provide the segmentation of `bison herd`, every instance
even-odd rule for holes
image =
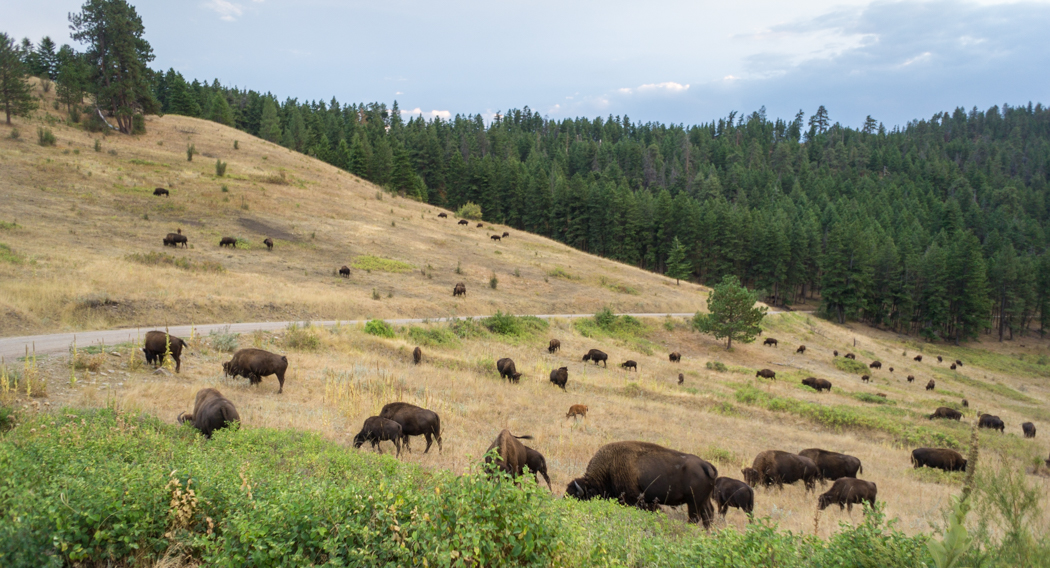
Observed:
[[[182,234],[181,228],[175,233],[168,233],[162,240],[163,245],[175,247],[181,246],[185,248],[188,247],[188,237]],[[221,238],[219,242],[219,247],[237,248],[238,238],[226,236]],[[268,237],[263,240],[263,244],[267,247],[268,251],[272,251],[274,246],[274,241]],[[153,194],[157,195],[167,195],[168,191],[158,187]]]

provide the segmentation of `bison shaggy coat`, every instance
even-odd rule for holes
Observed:
[[[870,381],[870,375],[869,375],[866,374],[861,376],[861,380],[866,383]]]
[[[491,238],[494,241],[500,241],[501,239],[500,235],[491,235],[490,239]]]
[[[929,391],[935,389],[935,381],[932,379],[930,379],[927,384],[925,388],[925,390]]]
[[[469,222],[466,220],[460,220],[458,223],[458,225],[469,225]]]
[[[1034,424],[1030,422],[1024,422],[1022,426],[1023,433],[1025,438],[1034,438],[1036,434],[1036,429]]]
[[[858,458],[849,455],[816,448],[801,450],[798,455],[810,459],[817,467],[819,478],[822,484],[826,480],[836,480],[842,478],[855,478],[858,472],[863,474],[863,468],[861,462]]]
[[[374,416],[366,419],[360,432],[354,437],[353,442],[355,448],[359,448],[366,442],[370,442],[373,449],[377,450],[381,454],[382,452],[380,444],[381,441],[390,441],[394,443],[396,450],[396,456],[399,457],[401,449],[403,434],[401,425],[394,421],[378,416]]]
[[[763,343],[764,346],[771,345],[775,347],[778,347],[778,340],[774,338],[766,338]]]
[[[853,504],[867,502],[869,506],[874,507],[877,494],[877,488],[875,483],[869,481],[852,478],[837,479],[828,491],[820,495],[818,499],[818,509],[825,510],[829,505],[838,504],[841,509],[845,508],[851,512]]]
[[[983,414],[979,416],[978,424],[978,428],[987,428],[1000,431],[1001,433],[1005,433],[1005,424],[998,416],[987,414]]]
[[[272,251],[273,249],[274,244],[272,239],[270,238],[266,238],[263,242],[267,247],[269,251]]]
[[[804,353],[806,350],[806,346],[804,345],[800,345],[796,351],[796,354],[804,354]]]
[[[181,425],[187,420],[206,437],[210,439],[212,433],[216,430],[226,427],[228,423],[240,421],[239,415],[232,402],[225,398],[218,390],[211,388],[206,388],[198,391],[195,398],[193,413],[188,415],[182,412],[176,419]]]
[[[718,473],[714,466],[697,456],[669,449],[652,443],[636,441],[622,441],[601,446],[591,459],[584,475],[571,481],[567,486],[566,495],[583,500],[596,498],[617,499],[623,504],[654,510],[659,505],[674,506],[687,505],[689,522],[703,522],[705,527],[709,527],[713,512],[710,499]]]
[[[748,484],[754,487],[760,484],[768,486],[774,484],[781,488],[785,484],[793,484],[801,479],[807,491],[813,490],[820,474],[816,464],[809,458],[779,450],[767,450],[757,455],[751,467],[741,470]]]
[[[602,366],[607,366],[607,362],[608,356],[607,354],[597,349],[590,349],[588,353],[583,356],[582,361],[593,361],[596,366],[600,362],[604,365]]]
[[[869,368],[876,369],[881,369],[882,365],[880,361],[873,361],[869,366]]]
[[[913,450],[911,460],[914,468],[925,467],[941,469],[945,471],[965,471],[967,460],[958,452],[952,449],[940,448],[918,448]]]
[[[637,362],[632,360],[628,360],[621,364],[621,368],[628,369],[634,369],[637,373]]]
[[[921,362],[923,357],[922,355],[917,355],[912,359],[917,362]]]
[[[447,213],[443,212],[442,212],[437,215],[438,218],[447,218]]]
[[[516,368],[514,362],[509,358],[502,358],[497,361],[496,365],[501,377],[517,383],[521,377],[521,373],[516,372]]]
[[[402,428],[402,437],[405,448],[412,452],[409,443],[409,437],[423,435],[426,440],[426,447],[424,453],[428,452],[432,444],[432,438],[436,441],[440,452],[442,448],[440,418],[435,412],[404,402],[395,402],[385,405],[382,409],[379,416],[399,423]]]
[[[466,288],[464,283],[458,283],[454,286],[453,295],[454,297],[459,296],[466,296]]]
[[[958,421],[961,420],[962,413],[954,409],[942,406],[937,408],[928,418],[931,419],[949,419]]]
[[[715,480],[712,499],[717,507],[720,516],[725,517],[730,507],[736,507],[746,514],[750,521],[753,513],[754,503],[754,493],[752,488],[744,482],[735,479],[724,477],[719,477]]]
[[[676,363],[681,361],[681,354],[678,352],[673,352],[669,354],[669,361],[672,362],[676,362]]]
[[[144,346],[142,350],[146,358],[147,364],[152,364],[156,366],[163,364],[163,360],[166,352],[170,352],[172,358],[176,365],[175,370],[176,373],[180,372],[181,364],[181,354],[183,349],[186,345],[185,341],[180,338],[165,333],[160,331],[149,331],[145,336]]]
[[[560,350],[561,345],[559,339],[551,339],[549,343],[548,350],[549,353],[552,354]]]
[[[235,352],[231,360],[223,364],[224,375],[235,377],[239,376],[248,378],[252,385],[259,385],[263,376],[276,375],[279,382],[279,389],[278,394],[283,393],[283,386],[288,365],[287,357],[256,348],[244,348]]]
[[[908,375],[907,378],[907,382],[910,383],[914,381],[915,379],[916,378],[912,375]]]
[[[154,196],[170,196],[170,194],[168,190],[163,188],[156,188],[153,193]]]
[[[550,382],[557,386],[558,386],[565,390],[568,377],[567,367],[562,367],[557,369],[552,370],[550,374]]]
[[[765,378],[775,380],[776,373],[770,369],[762,369],[756,372],[756,377]]]
[[[418,346],[413,349],[413,361],[416,365],[420,364],[422,357],[422,350]]]
[[[236,242],[237,242],[236,238],[230,237],[224,237],[220,240],[219,247],[229,247],[236,248]]]
[[[345,265],[338,270],[340,276],[345,278],[349,278],[351,272],[349,267]]]
[[[801,383],[820,392],[824,390],[830,392],[833,383],[825,379],[820,379],[812,377],[807,378],[802,380]]]

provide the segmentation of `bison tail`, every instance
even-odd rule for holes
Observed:
[[[533,438],[533,436],[529,435],[524,435],[520,436],[514,436],[515,438],[520,439],[532,440]]]
[[[288,361],[286,356],[283,356],[281,357],[282,361],[283,361],[287,363],[287,361]]]

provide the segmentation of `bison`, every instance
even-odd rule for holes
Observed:
[[[585,405],[579,404],[575,404],[570,407],[568,413],[566,414],[566,418],[575,418],[581,416],[585,418],[589,408]]]
[[[188,238],[180,233],[168,233],[164,240],[164,245],[169,245],[175,247],[182,245],[184,248],[188,246]]]
[[[943,358],[941,356],[937,356],[937,360],[939,363],[943,362]]]
[[[276,375],[279,382],[279,389],[278,394],[283,393],[283,386],[288,365],[287,357],[256,348],[245,348],[237,350],[230,361],[223,363],[223,368],[225,375],[235,377],[239,376],[248,378],[252,385],[259,385],[263,376]]]
[[[454,286],[453,295],[454,297],[459,296],[464,296],[465,298],[466,292],[466,288],[464,283],[460,282]]]
[[[816,448],[810,448],[799,452],[798,455],[810,459],[817,467],[819,479],[823,485],[825,480],[836,480],[842,478],[855,478],[858,473],[863,473],[863,468],[861,462],[858,458],[849,455]]]
[[[540,452],[528,446],[524,446],[526,453],[526,465],[531,473],[542,475],[548,486],[549,490],[553,493],[553,491],[547,469],[545,458]]]
[[[274,243],[272,239],[271,238],[267,238],[262,242],[267,246],[269,252],[273,250]]]
[[[458,223],[458,225],[469,225],[469,222],[466,220],[460,220]]]
[[[416,346],[413,351],[413,361],[416,365],[420,364],[422,356],[422,352],[420,347]]]
[[[818,497],[818,509],[825,510],[829,505],[836,504],[840,505],[840,510],[844,508],[851,512],[853,504],[867,502],[870,507],[874,507],[877,494],[877,488],[875,483],[869,481],[852,478],[842,478],[835,481],[829,490]]]
[[[919,355],[917,355],[912,359],[917,362],[921,362],[923,357],[921,354]]]
[[[409,443],[409,437],[423,435],[426,440],[426,447],[424,453],[428,452],[432,444],[432,438],[436,441],[440,452],[442,448],[440,418],[435,412],[404,402],[396,402],[385,405],[378,416],[400,423],[402,430],[402,438],[405,448],[412,452]]]
[[[494,241],[501,241],[501,239],[500,235],[491,235],[490,238]]]
[[[839,356],[837,355],[839,354],[837,350],[834,350],[833,352],[833,356],[835,357]]]
[[[590,349],[588,353],[583,356],[582,361],[593,361],[596,366],[600,361],[603,366],[607,367],[607,363],[608,355],[600,350],[594,349]]]
[[[366,442],[370,442],[373,449],[377,450],[381,454],[382,452],[380,444],[381,441],[390,441],[394,443],[396,450],[396,457],[399,457],[401,449],[403,434],[402,428],[400,424],[392,420],[378,416],[374,416],[366,419],[361,430],[353,439],[353,444],[355,448],[359,448]]]
[[[861,380],[866,383],[870,381],[870,375],[869,375],[866,374],[861,376]]]
[[[915,378],[913,375],[908,375],[907,378],[907,382],[910,383],[914,382]]]
[[[213,431],[226,427],[229,423],[240,422],[239,415],[232,402],[227,399],[217,390],[213,388],[206,388],[198,391],[195,397],[193,413],[188,415],[184,412],[179,414],[177,420],[181,425],[187,420],[209,440]]]
[[[816,465],[810,458],[778,450],[767,450],[757,455],[751,467],[742,469],[743,473],[748,484],[755,488],[759,484],[768,486],[775,484],[782,489],[783,483],[792,484],[797,481],[802,480],[807,491],[813,490],[820,474]]]
[[[986,428],[1000,431],[1001,433],[1005,433],[1005,424],[998,416],[987,414],[983,414],[979,416],[978,424],[978,428]]]
[[[967,399],[963,399],[961,403],[963,407],[969,408],[968,400]]]
[[[882,365],[880,361],[873,361],[869,366],[869,368],[874,369],[881,369]]]
[[[950,365],[950,369],[952,370],[956,370],[957,366],[957,365],[953,363],[953,364]]]
[[[776,373],[770,369],[762,369],[756,372],[756,378],[758,377],[770,379],[775,380]]]
[[[717,507],[720,516],[725,517],[730,507],[736,507],[746,514],[750,521],[753,513],[754,503],[754,493],[752,488],[744,482],[726,477],[718,477],[715,481],[712,495],[712,499]]]
[[[552,370],[550,374],[550,382],[557,386],[558,386],[565,390],[568,377],[567,367],[562,367],[557,369]]]
[[[442,212],[437,215],[438,218],[446,218],[448,217],[447,213],[443,212]]]
[[[935,381],[932,379],[930,379],[927,384],[925,388],[925,390],[930,391],[935,389]]]
[[[338,271],[338,272],[340,276],[345,278],[349,278],[350,274],[350,269],[348,266],[344,265]]]
[[[687,505],[689,522],[702,522],[705,527],[709,526],[714,511],[709,500],[719,473],[713,465],[697,456],[669,449],[652,443],[636,441],[620,441],[600,447],[588,464],[585,474],[569,483],[565,495],[582,500],[597,498],[617,499],[623,504],[653,510],[659,505],[674,506]]]
[[[548,350],[550,354],[552,354],[560,350],[561,345],[559,339],[551,339],[549,343]]]
[[[684,383],[684,374],[680,373],[679,372],[678,379],[678,384],[680,385]]]
[[[893,367],[889,367],[888,370],[891,374],[892,373],[894,372],[894,368]]]
[[[233,237],[224,237],[220,240],[219,247],[229,247],[236,248],[236,244],[237,240]]]
[[[483,228],[484,226],[484,224],[482,223],[478,223],[476,227],[477,228]]]
[[[521,436],[514,436],[508,429],[503,429],[485,452],[485,463],[495,465],[492,471],[503,471],[514,477],[521,476],[526,465],[527,457],[525,447],[519,440],[524,439],[532,440],[532,436],[527,435]],[[491,453],[495,449],[495,456]]]
[[[956,365],[960,367],[963,366],[963,363],[961,362],[962,361],[957,359],[955,362]]]
[[[632,360],[628,360],[619,365],[623,368],[628,370],[633,369],[637,372],[637,362]]]
[[[931,419],[947,419],[959,421],[962,417],[962,413],[954,409],[942,406],[937,408],[928,418]]]
[[[763,346],[771,345],[775,347],[778,347],[778,340],[774,338],[766,338],[763,343]]]
[[[806,347],[805,345],[801,345],[797,348],[796,353],[797,354],[804,354],[805,350],[806,352]]]
[[[509,358],[502,358],[497,361],[496,365],[501,378],[506,378],[511,381],[517,383],[521,377],[521,373],[517,372],[516,371],[515,363]]]
[[[855,360],[856,359],[856,355],[852,353],[848,353],[844,355],[844,358]]]
[[[153,193],[154,196],[170,196],[169,190],[168,190],[164,188],[156,188]]]
[[[800,382],[804,385],[814,389],[819,392],[825,390],[830,392],[833,383],[825,379],[820,379],[813,377],[807,377]]]
[[[166,353],[170,353],[171,356],[176,365],[175,370],[176,373],[180,372],[181,366],[181,355],[182,351],[187,345],[185,341],[179,338],[160,331],[149,331],[145,336],[144,346],[142,350],[145,356],[147,364],[152,364],[156,366],[163,364],[163,360]]]
[[[503,232],[502,235],[503,238],[505,238],[509,236],[509,232]]]
[[[911,460],[914,468],[925,467],[940,469],[946,471],[966,471],[967,460],[958,452],[952,449],[940,448],[918,448],[913,450]]]
[[[1034,438],[1036,434],[1036,430],[1035,425],[1031,422],[1026,422],[1021,425],[1022,426],[1023,434],[1025,438]]]
[[[669,361],[677,363],[681,361],[681,354],[678,352],[673,352],[669,354]]]

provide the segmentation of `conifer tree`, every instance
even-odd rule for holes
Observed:
[[[712,335],[717,339],[727,339],[726,350],[730,349],[734,340],[746,343],[753,342],[761,330],[761,323],[767,311],[766,307],[755,307],[757,300],[754,293],[742,286],[735,275],[727,275],[711,292],[707,302],[709,313],[705,314],[697,311],[691,324],[695,330]]]
[[[88,88],[89,69],[83,57],[72,50],[69,45],[64,45],[59,51],[57,57],[57,80],[56,94],[60,103],[66,105],[68,111],[72,112],[74,108],[82,103]]]
[[[676,279],[676,284],[680,284],[680,279],[688,279],[692,271],[692,267],[686,257],[686,250],[677,237],[674,237],[667,261],[667,267],[666,274],[668,277]]]
[[[32,95],[31,90],[19,52],[14,42],[6,33],[0,32],[0,102],[3,106],[5,112],[7,124],[11,124],[11,116],[26,116],[38,107]]]
[[[225,96],[221,90],[216,90],[212,98],[211,113],[209,119],[215,122],[229,126],[233,126],[233,112]]]
[[[259,136],[264,139],[273,143],[277,143],[281,140],[282,136],[281,128],[277,114],[276,104],[273,98],[269,96],[263,96],[262,110],[259,129]]]
[[[53,80],[57,79],[58,67],[58,60],[55,42],[48,36],[44,36],[36,47],[36,58],[38,69],[34,71],[41,76]]]

